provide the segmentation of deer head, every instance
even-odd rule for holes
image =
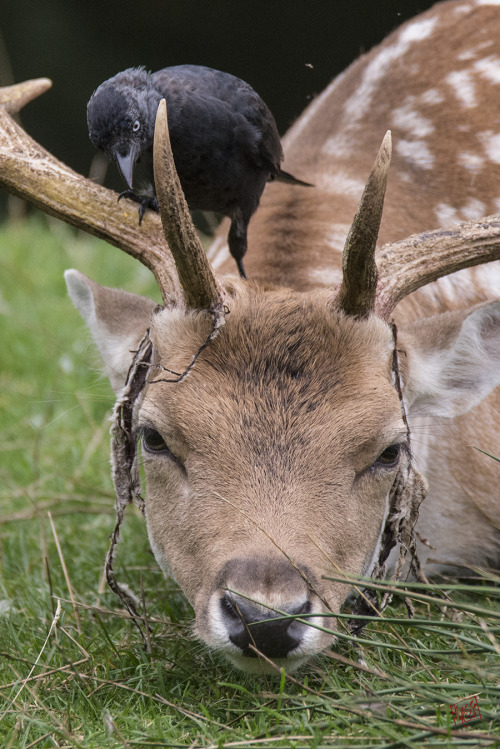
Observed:
[[[155,138],[155,177],[165,242],[154,217],[148,230],[136,227],[136,211],[55,160],[29,138],[9,117],[15,98],[20,102],[32,83],[4,92],[0,124],[0,179],[5,186],[52,213],[121,247],[152,269],[162,292],[164,306],[98,286],[74,270],[66,273],[70,295],[91,328],[117,391],[113,444],[118,520],[107,562],[108,581],[135,615],[133,596],[115,580],[111,566],[125,505],[135,500],[144,511],[152,548],[163,571],[174,575],[194,607],[198,635],[245,670],[262,670],[256,651],[294,669],[335,638],[335,627],[319,615],[338,611],[350,587],[328,579],[342,574],[382,574],[389,551],[400,540],[402,551],[413,551],[413,526],[426,486],[413,464],[407,413],[441,399],[443,413],[454,415],[469,409],[498,384],[500,303],[493,303],[449,317],[435,346],[447,353],[441,366],[432,347],[422,346],[436,322],[422,321],[418,329],[397,331],[390,318],[399,301],[417,288],[456,269],[500,258],[500,224],[499,217],[419,235],[375,251],[390,157],[390,135],[385,136],[346,243],[341,288],[306,292],[233,278],[215,278],[195,231],[173,165],[164,103],[159,107]],[[146,500],[140,501],[136,443],[140,442],[146,480]],[[432,358],[433,380],[425,373]]]

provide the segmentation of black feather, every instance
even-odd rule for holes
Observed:
[[[241,275],[245,277],[242,260],[247,248],[247,229],[249,221],[256,209],[267,181],[276,179],[302,185],[309,185],[281,170],[282,149],[274,118],[267,106],[249,84],[232,75],[202,66],[180,65],[149,73],[143,67],[127,69],[101,84],[89,100],[87,114],[90,140],[112,160],[116,161],[129,187],[123,194],[140,202],[139,221],[147,208],[158,209],[154,184],[152,155],[155,117],[160,99],[166,98],[172,151],[178,174],[190,209],[212,210],[230,217],[229,248]]]

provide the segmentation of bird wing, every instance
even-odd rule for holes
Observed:
[[[272,174],[278,173],[282,155],[281,145],[273,115],[261,98],[248,83],[230,74],[202,66],[188,65],[181,65],[163,69],[151,75],[154,85],[160,89],[172,111],[169,115],[170,128],[175,127],[176,122],[185,127],[186,123],[195,128],[208,128],[207,137],[220,138],[235,142],[257,168],[267,170]],[[176,111],[180,106],[182,111],[177,118]],[[178,132],[177,137],[183,137]]]

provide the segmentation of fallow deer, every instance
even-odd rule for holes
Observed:
[[[406,550],[415,551],[413,527],[426,488],[416,528],[418,557],[426,573],[473,565],[498,565],[500,558],[499,465],[474,447],[499,453],[500,343],[499,263],[468,269],[500,258],[500,215],[480,218],[500,210],[500,56],[500,4],[498,0],[454,0],[440,4],[396,30],[385,42],[357,61],[316,98],[284,138],[285,165],[316,184],[308,189],[270,183],[249,228],[248,282],[236,278],[222,233],[205,257],[179,187],[170,153],[166,113],[160,104],[155,135],[155,176],[166,246],[157,217],[149,216],[138,230],[134,206],[116,203],[116,195],[72,172],[29,139],[8,115],[47,83],[28,83],[2,93],[0,179],[4,185],[55,215],[107,239],[151,267],[162,291],[164,306],[124,292],[102,287],[72,269],[66,275],[70,296],[90,327],[118,398],[113,431],[114,472],[119,520],[131,499],[143,508],[153,552],[165,574],[173,574],[195,609],[197,635],[245,671],[265,669],[257,651],[292,670],[335,639],[333,618],[326,627],[319,615],[338,611],[350,587],[331,578],[382,573],[397,542],[402,550],[393,563],[399,569]],[[365,189],[363,184],[385,129],[392,128],[395,146],[384,215],[375,252],[391,146],[386,135]],[[107,564],[109,582],[133,611],[133,597],[114,578],[112,565],[118,522]],[[145,501],[141,501],[135,448],[140,439],[146,482]]]

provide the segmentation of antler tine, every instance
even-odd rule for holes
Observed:
[[[169,303],[176,298],[181,298],[181,292],[172,256],[166,246],[159,219],[153,213],[139,228],[136,207],[127,200],[117,204],[116,193],[98,185],[69,168],[36,143],[13,119],[8,112],[16,112],[27,102],[51,86],[46,78],[0,89],[0,185],[52,215],[105,240],[136,258],[152,271],[161,290],[164,303]]]
[[[349,315],[362,317],[374,310],[378,275],[375,260],[375,250],[382,214],[388,171],[390,164],[392,148],[391,132],[387,131],[383,140],[363,193],[345,244],[343,255],[343,277],[340,289],[334,301],[334,306]]]
[[[441,277],[466,268],[500,259],[500,216],[496,215],[446,228],[422,233],[397,242],[387,244],[375,251],[376,242],[381,219],[391,153],[391,132],[387,131],[364,191],[344,248],[342,285],[334,301],[334,306],[350,315],[361,317],[373,312],[383,319],[388,320],[398,303],[412,292]]]
[[[52,87],[52,81],[47,78],[40,78],[25,81],[21,83],[6,87],[0,89],[0,106],[3,106],[7,112],[14,114],[18,113],[25,105]]]
[[[184,291],[186,304],[189,309],[205,309],[214,311],[220,309],[222,305],[221,293],[203,247],[193,224],[175,166],[170,143],[166,102],[163,98],[158,107],[155,126],[154,145],[154,162],[155,184],[164,233],[174,258],[180,283]]]
[[[493,215],[477,221],[469,221],[458,225],[411,236],[407,239],[385,245],[377,251],[377,260],[379,271],[379,279],[376,302],[374,312],[387,321],[398,303],[410,293],[441,277],[462,269],[500,259],[500,215]]]

